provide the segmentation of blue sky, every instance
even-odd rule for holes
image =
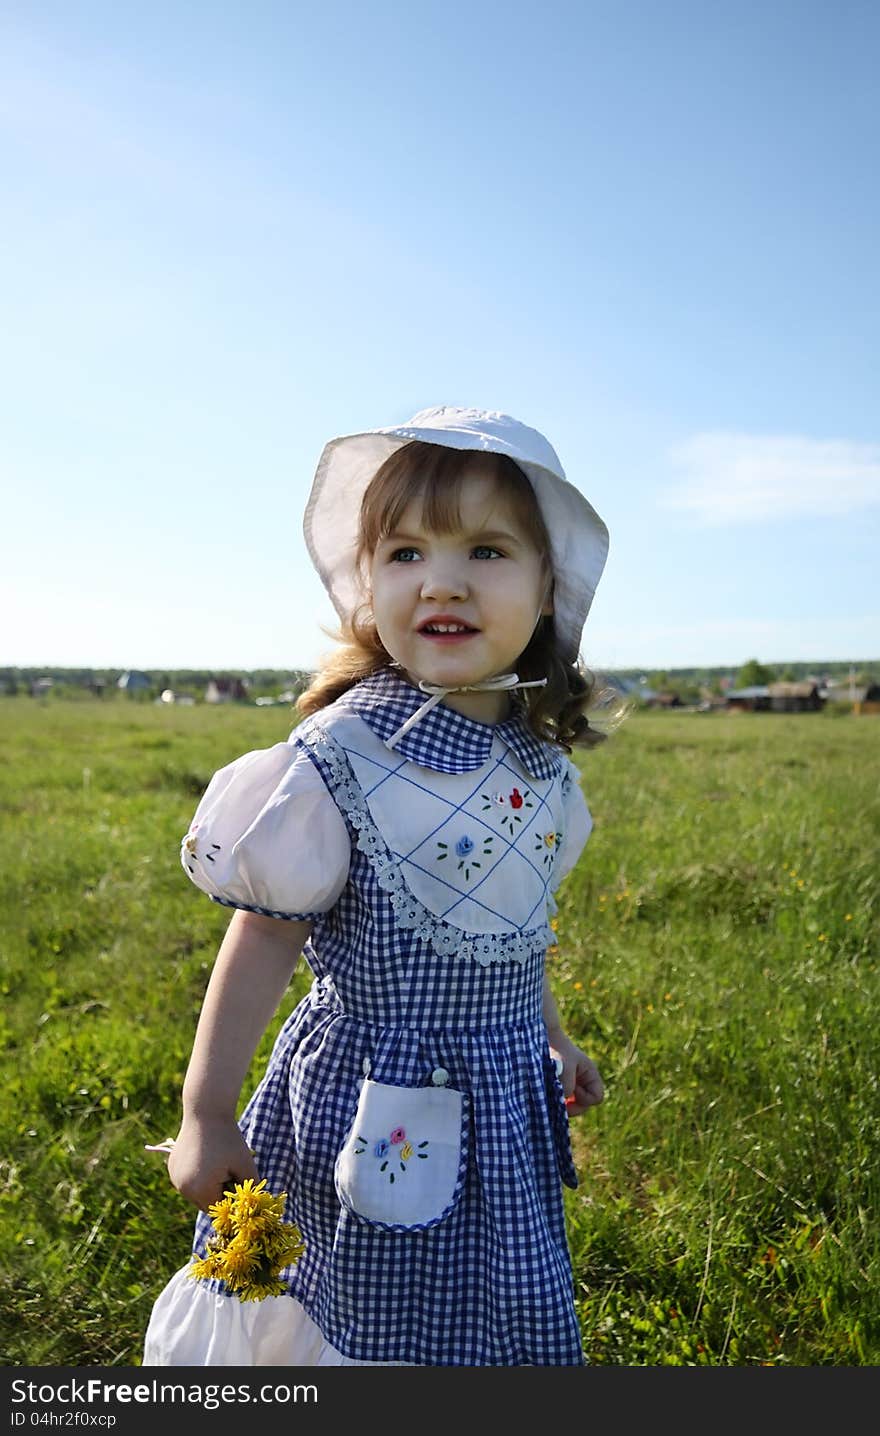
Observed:
[[[446,403],[501,409],[542,430],[611,529],[610,558],[584,635],[583,658],[602,669],[880,656],[880,414],[877,351],[880,334],[879,7],[867,0],[780,0],[450,3],[103,3],[0,0],[0,198],[4,256],[0,274],[0,478],[4,524],[0,664],[309,668],[329,646],[334,614],[302,545],[301,517],[321,447],[331,436],[404,421],[421,407]]]

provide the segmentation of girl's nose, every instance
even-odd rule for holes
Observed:
[[[454,561],[439,560],[426,563],[423,572],[421,590],[421,597],[442,601],[452,598],[466,598],[468,591],[467,577],[461,565]]]

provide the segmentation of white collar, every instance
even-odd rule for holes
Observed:
[[[494,737],[500,739],[513,753],[533,779],[553,778],[559,771],[564,759],[562,751],[534,734],[525,722],[521,705],[505,719],[495,725],[482,723],[441,704],[442,694],[433,694],[427,703],[420,702],[421,692],[402,677],[397,669],[387,666],[354,685],[337,700],[338,705],[356,712],[385,745],[417,710],[421,715],[418,723],[396,740],[393,751],[420,766],[444,773],[461,773],[481,768],[489,758]]]

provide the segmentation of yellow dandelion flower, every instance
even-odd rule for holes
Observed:
[[[851,921],[852,919],[852,914],[848,913],[845,916],[844,920],[847,921]]]
[[[575,990],[581,990],[583,987],[583,983],[580,981],[576,981],[572,984]]]
[[[245,1216],[236,1223],[235,1231],[239,1236],[252,1243],[259,1244],[266,1234],[272,1231],[277,1221],[271,1214],[268,1218],[257,1214],[257,1216]]]
[[[193,1257],[192,1263],[189,1274],[195,1278],[207,1280],[215,1279],[221,1276],[219,1254],[209,1252],[205,1258]]]
[[[223,1267],[223,1278],[234,1285],[244,1280],[256,1269],[259,1259],[257,1251],[251,1243],[238,1244],[239,1239],[237,1237],[230,1245],[226,1247],[221,1255]]]
[[[824,933],[819,933],[817,939],[819,942],[823,942],[827,940],[827,935]]]
[[[234,1196],[235,1216],[240,1221],[261,1214],[270,1212],[280,1216],[283,1210],[286,1193],[276,1198],[266,1190],[265,1178],[254,1186],[253,1179],[248,1179],[237,1188]]]
[[[235,1228],[232,1201],[228,1195],[209,1207],[208,1212],[216,1233],[226,1238],[232,1238]]]
[[[555,916],[549,920],[549,925],[550,929],[554,932],[558,932],[558,918]]]

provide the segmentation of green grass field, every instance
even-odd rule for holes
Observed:
[[[604,1106],[573,1124],[581,1186],[566,1197],[585,1348],[592,1363],[621,1365],[875,1365],[880,1363],[880,1262],[878,1258],[878,874],[880,870],[880,716],[637,714],[605,746],[577,755],[596,828],[578,868],[562,887],[557,951],[548,958],[556,995],[571,1033],[598,1061],[609,1090]],[[177,1130],[179,1093],[205,982],[230,915],[192,888],[178,864],[178,843],[211,772],[241,752],[286,738],[292,719],[282,708],[145,707],[123,701],[39,702],[24,697],[0,700],[0,820],[3,894],[0,982],[4,1079],[0,1101],[0,1364],[36,1366],[137,1365],[153,1296],[188,1255],[193,1211],[169,1186],[163,1160],[142,1148]],[[303,965],[253,1064],[256,1082],[279,1024],[309,985]]]

